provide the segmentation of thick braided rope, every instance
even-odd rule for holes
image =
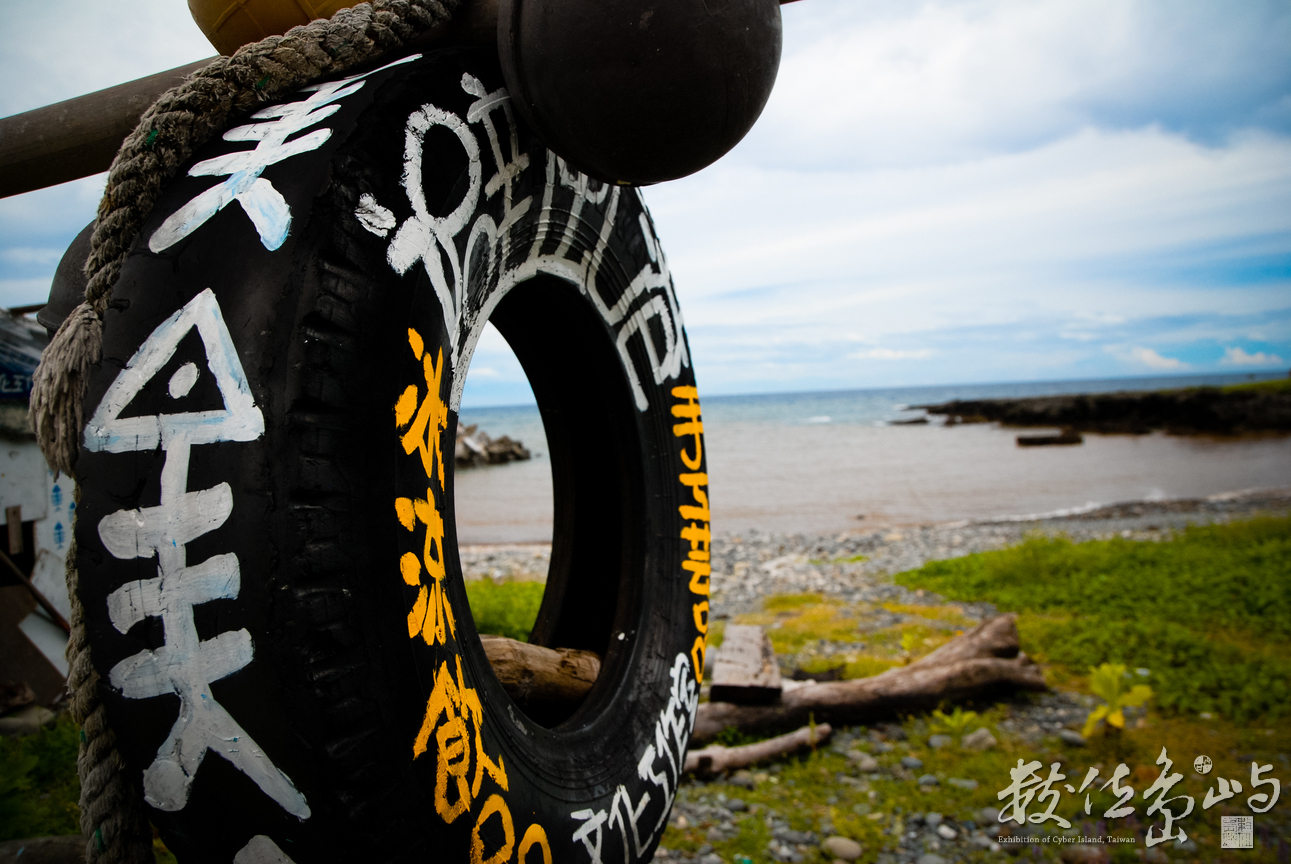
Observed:
[[[157,99],[122,145],[110,169],[85,268],[88,284],[84,302],[60,326],[35,373],[31,401],[32,425],[50,467],[72,475],[83,423],[82,405],[90,366],[101,358],[103,316],[131,245],[162,189],[199,147],[227,127],[232,118],[310,83],[378,59],[431,28],[446,22],[462,0],[375,0],[240,49],[231,57],[218,59]],[[87,864],[143,864],[154,860],[149,822],[137,785],[128,781],[98,694],[99,676],[91,661],[84,615],[77,590],[76,549],[74,540],[67,557],[67,579],[72,608],[72,631],[67,650],[72,715],[82,726],[82,746],[77,765],[81,780],[81,828],[88,837]]]

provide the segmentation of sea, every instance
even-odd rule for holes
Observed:
[[[914,406],[964,399],[1151,390],[1240,383],[1281,375],[1232,374],[1006,383],[704,397],[701,389],[714,532],[724,535],[748,532],[830,534],[866,532],[900,526],[1060,514],[1126,501],[1196,498],[1244,490],[1291,487],[1291,434],[1236,437],[1086,434],[1081,446],[1017,447],[1017,431],[988,424],[945,426],[938,417],[926,425],[902,425],[898,421],[926,416]],[[458,538],[464,545],[550,542],[552,505],[550,469],[540,415],[535,405],[463,408],[461,422],[478,425],[491,436],[508,435],[523,442],[535,455],[530,461],[456,471],[455,489]]]

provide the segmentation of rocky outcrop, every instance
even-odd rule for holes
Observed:
[[[463,427],[459,422],[457,430],[455,453],[455,465],[460,468],[497,464],[531,459],[531,453],[522,443],[504,435],[494,440],[474,424]]]
[[[1144,434],[1156,430],[1164,430],[1173,434],[1233,434],[1245,432],[1291,430],[1291,392],[1229,389],[1200,387],[1168,391],[1124,392],[1003,399],[957,400],[941,404],[917,406],[930,414],[947,416],[947,423],[996,422],[1010,426],[1038,426],[1061,427],[1079,432]]]

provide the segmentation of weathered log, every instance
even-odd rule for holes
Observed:
[[[832,727],[827,722],[813,726],[805,726],[793,732],[748,745],[729,748],[721,745],[712,745],[700,750],[693,750],[687,753],[684,770],[704,775],[717,774],[725,771],[743,768],[758,762],[793,753],[806,747],[814,747],[826,742],[832,734]]]
[[[909,668],[943,665],[964,660],[987,658],[1013,659],[1020,655],[1019,637],[1016,625],[1016,614],[1007,614],[991,618],[972,630],[957,637],[925,656],[911,663]]]
[[[692,740],[698,742],[710,740],[728,726],[745,731],[757,731],[788,727],[807,721],[809,716],[834,723],[864,723],[890,717],[903,712],[933,709],[943,702],[958,702],[1009,689],[1045,691],[1043,671],[1019,650],[1015,615],[1003,615],[992,619],[909,666],[899,667],[869,678],[815,684],[786,691],[778,704],[756,706],[711,702],[700,705]]]
[[[495,674],[509,695],[521,706],[577,706],[590,690],[600,672],[600,657],[593,652],[566,648],[550,648],[521,642],[501,636],[481,635],[480,639]]]
[[[723,641],[716,654],[711,681],[711,700],[744,704],[764,704],[776,702],[781,696],[782,687],[780,671],[772,645],[763,628],[758,626],[730,624],[726,629]]]

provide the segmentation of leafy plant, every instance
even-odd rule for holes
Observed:
[[[1105,663],[1091,670],[1090,689],[1106,703],[1096,707],[1089,715],[1082,732],[1085,737],[1091,736],[1101,723],[1106,723],[1106,728],[1113,727],[1119,730],[1125,728],[1124,708],[1140,706],[1152,696],[1151,687],[1140,684],[1125,690],[1125,679],[1129,676],[1126,667],[1120,664]]]
[[[966,732],[970,724],[977,720],[978,714],[973,711],[964,711],[961,707],[957,707],[948,715],[937,709],[932,712],[933,728],[937,731],[943,732],[956,738],[962,737]]]

